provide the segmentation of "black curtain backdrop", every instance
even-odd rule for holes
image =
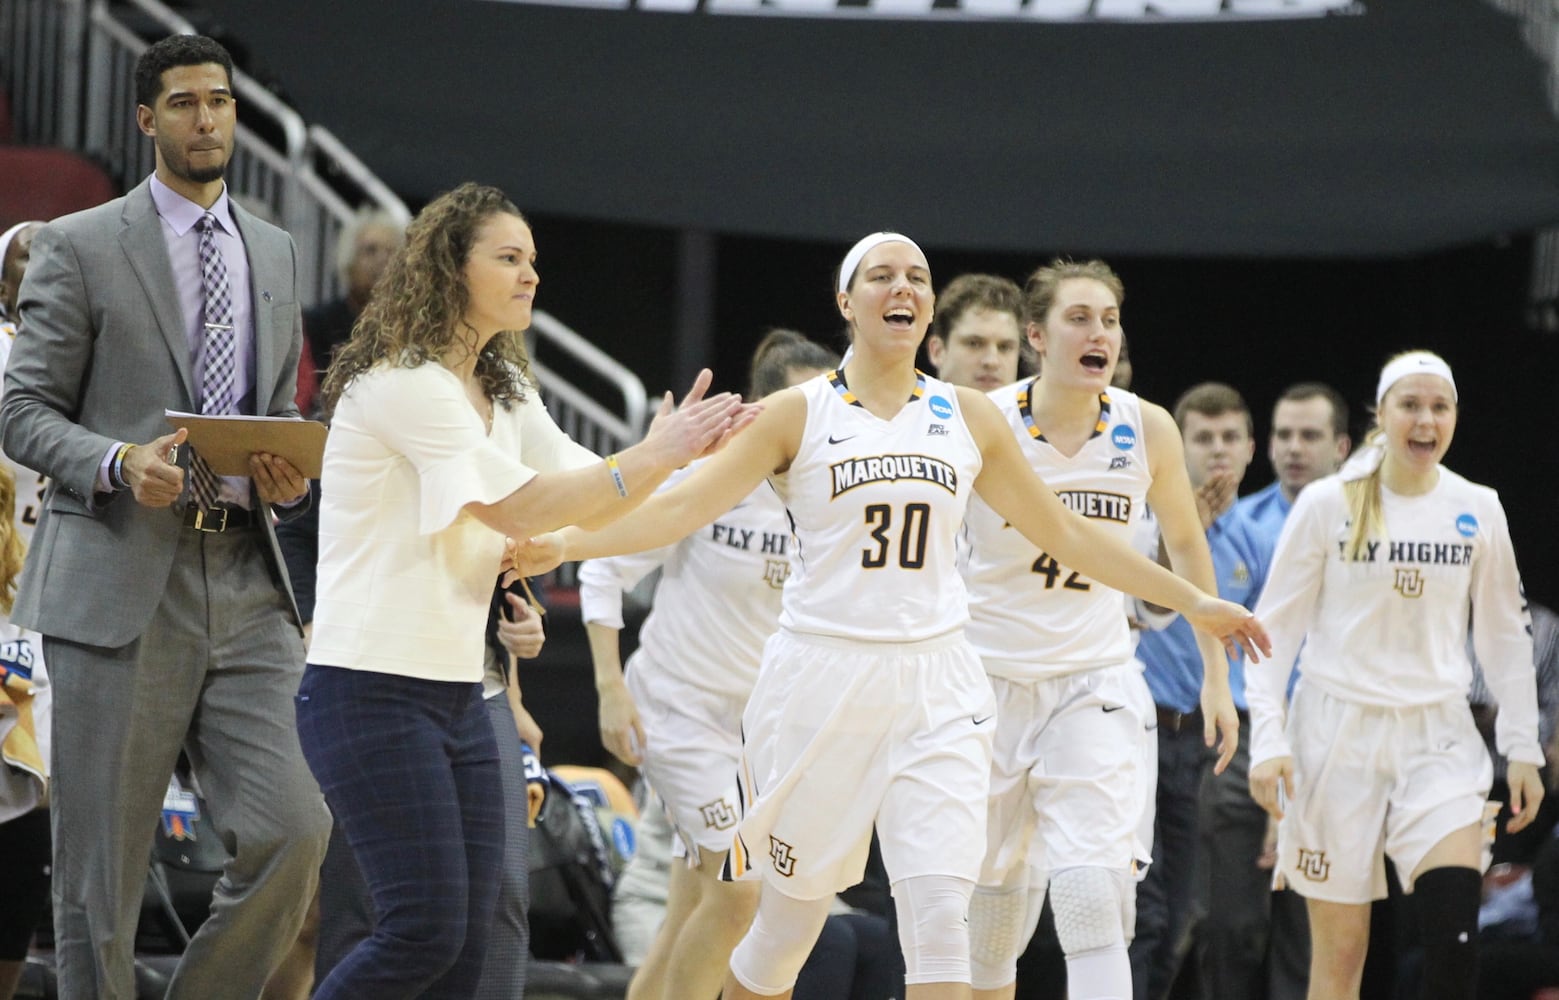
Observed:
[[[939,285],[968,270],[993,271],[1019,280],[1053,254],[1106,256],[1126,280],[1125,319],[1141,394],[1167,405],[1197,380],[1224,379],[1250,399],[1261,440],[1245,491],[1270,483],[1264,442],[1273,400],[1286,384],[1318,378],[1345,392],[1360,432],[1382,360],[1408,346],[1439,350],[1457,370],[1464,410],[1448,465],[1501,491],[1531,594],[1559,607],[1559,545],[1554,530],[1559,424],[1553,400],[1559,340],[1525,324],[1533,229],[1559,221],[1559,126],[1546,108],[1542,67],[1520,41],[1518,23],[1479,0],[1363,0],[1362,13],[1305,20],[1141,24],[832,20],[572,9],[474,0],[383,0],[373,4],[206,0],[216,32],[306,115],[336,132],[414,205],[467,178],[502,185],[530,215],[542,254],[540,303],[639,372],[653,392],[672,384],[679,229],[715,233],[713,365],[720,387],[741,389],[751,348],[767,325],[792,325],[826,341],[839,333],[829,277],[849,241],[874,228],[903,228],[926,247]]]
[[[1479,0],[1363,0],[1354,14],[1296,20],[1152,21],[1139,24],[673,14],[469,0],[380,0],[370,3],[214,0],[205,5],[258,56],[308,118],[330,127],[399,190],[425,195],[475,176],[511,189],[529,210],[602,220],[836,242],[891,222],[935,247],[1022,250],[1041,244],[1134,255],[1367,255],[1421,252],[1559,221],[1559,128],[1546,106],[1541,62],[1520,43],[1517,21]]]

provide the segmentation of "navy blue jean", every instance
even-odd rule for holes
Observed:
[[[372,936],[355,946],[316,990],[315,1000],[470,997],[480,978],[489,939],[504,849],[504,801],[494,736],[478,683],[443,682],[310,664],[296,697],[299,739],[303,752],[345,837],[372,896],[377,921]]]
[[[1159,765],[1152,863],[1144,880],[1137,886],[1137,915],[1135,936],[1129,947],[1135,1000],[1162,1000],[1168,995],[1188,950],[1190,936],[1196,922],[1196,893],[1199,838],[1200,785],[1213,757],[1204,744],[1199,723],[1174,732],[1160,724],[1158,731]]]

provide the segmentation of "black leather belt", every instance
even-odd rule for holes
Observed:
[[[204,533],[218,533],[250,527],[256,522],[254,511],[242,507],[220,504],[211,508],[204,509],[191,506],[186,509],[183,521],[185,526]]]
[[[1181,712],[1161,706],[1156,706],[1157,716],[1160,728],[1173,733],[1178,733],[1185,730],[1192,730],[1198,732],[1202,731],[1202,714],[1199,707],[1189,712]]]
[[[1155,706],[1159,725],[1163,729],[1173,733],[1188,731],[1201,732],[1203,725],[1203,715],[1199,707],[1189,712],[1181,712],[1161,706]],[[1242,727],[1248,727],[1249,722],[1248,710],[1238,709],[1237,714]]]

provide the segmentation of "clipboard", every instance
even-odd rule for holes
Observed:
[[[256,452],[270,453],[286,459],[308,479],[317,479],[321,476],[324,446],[329,429],[321,422],[281,417],[237,415],[203,415],[167,409],[165,416],[172,429],[187,428],[187,442],[196,449],[216,474],[223,476],[249,476],[249,456]]]

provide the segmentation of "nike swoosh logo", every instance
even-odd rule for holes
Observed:
[[[1108,713],[1121,710],[1127,706],[1121,705],[1117,705],[1115,706],[1103,706],[1103,712]]]
[[[827,439],[829,444],[832,445],[840,444],[853,439],[856,435],[852,435],[854,434],[841,437],[836,437],[830,434]]]
[[[990,720],[994,715],[988,715],[982,718],[972,718],[973,725],[978,726],[982,725]]]

